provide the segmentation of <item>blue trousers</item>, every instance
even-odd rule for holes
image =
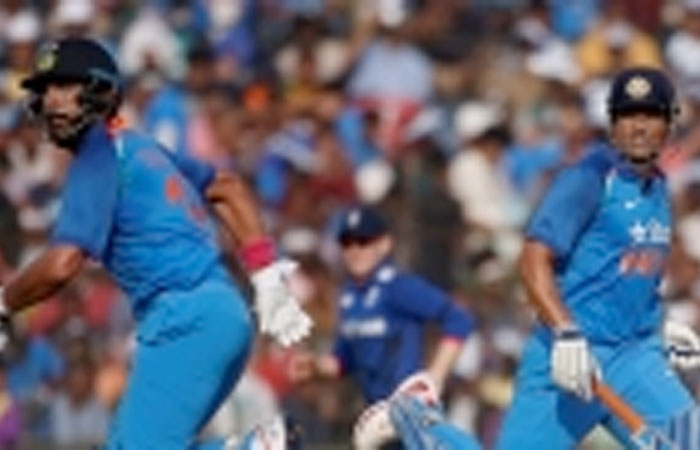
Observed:
[[[535,333],[525,347],[517,377],[515,396],[503,423],[496,448],[500,450],[519,450],[540,449],[557,450],[572,449],[596,424],[603,424],[627,448],[636,448],[630,438],[629,430],[597,400],[587,403],[575,396],[564,392],[552,383],[550,373],[550,360],[551,338],[542,333]],[[641,339],[618,345],[593,345],[592,350],[601,366],[604,380],[652,425],[662,426],[672,417],[693,407],[693,399],[666,361],[660,337],[654,334]]]
[[[244,369],[254,333],[249,312],[240,294],[230,281],[221,277],[205,281],[192,291],[168,292],[155,297],[137,327],[137,345],[129,380],[110,431],[107,448],[111,450],[150,450],[221,449],[223,442],[195,442],[196,436],[231,390]]]

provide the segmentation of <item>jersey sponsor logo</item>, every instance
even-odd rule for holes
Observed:
[[[345,321],[341,326],[340,329],[344,337],[349,338],[362,338],[381,337],[387,334],[388,330],[388,324],[385,318],[381,317],[370,317],[372,318],[360,319],[353,319]]]
[[[628,229],[629,234],[634,244],[670,244],[671,234],[670,227],[663,224],[656,219],[651,219],[645,223],[637,219]]]
[[[642,249],[634,248],[625,252],[620,260],[619,267],[619,272],[624,275],[637,275],[650,277],[658,274],[663,269],[665,262],[665,255],[662,250],[655,248],[644,248]]]

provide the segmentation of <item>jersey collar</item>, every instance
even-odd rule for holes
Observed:
[[[600,151],[602,151],[611,162],[613,168],[620,177],[630,180],[634,180],[641,184],[656,185],[658,181],[662,180],[666,177],[661,170],[656,165],[654,168],[651,176],[647,178],[642,176],[630,166],[619,150],[615,148],[609,143],[606,142],[601,145]]]

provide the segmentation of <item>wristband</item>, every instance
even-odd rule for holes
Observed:
[[[267,237],[262,237],[251,242],[241,248],[240,253],[240,258],[247,271],[250,273],[260,269],[268,265],[276,259],[276,251],[275,246],[271,239]]]
[[[573,326],[567,326],[563,327],[554,329],[554,333],[556,338],[565,340],[572,339],[577,339],[582,337],[582,333],[577,327]]]

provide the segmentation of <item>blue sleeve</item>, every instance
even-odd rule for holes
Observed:
[[[214,167],[207,162],[190,157],[186,155],[179,154],[175,154],[166,151],[167,154],[171,156],[178,169],[202,195],[204,193],[215,177],[216,171]]]
[[[526,231],[527,238],[539,241],[547,245],[554,253],[557,258],[564,258],[569,254],[582,232],[596,212],[603,190],[603,178],[598,170],[594,166],[578,165],[562,171],[554,180],[540,203],[531,219]]]
[[[437,321],[441,326],[443,334],[454,337],[464,338],[470,333],[474,326],[473,319],[467,311],[456,304],[451,297],[441,290],[422,279],[416,276],[401,274],[391,285],[390,305],[398,312],[426,321]]]
[[[101,260],[108,244],[118,197],[119,171],[116,150],[104,124],[100,123],[93,126],[86,134],[68,171],[62,193],[60,212],[52,234],[52,243],[65,243],[77,246],[82,249],[95,259]]]

